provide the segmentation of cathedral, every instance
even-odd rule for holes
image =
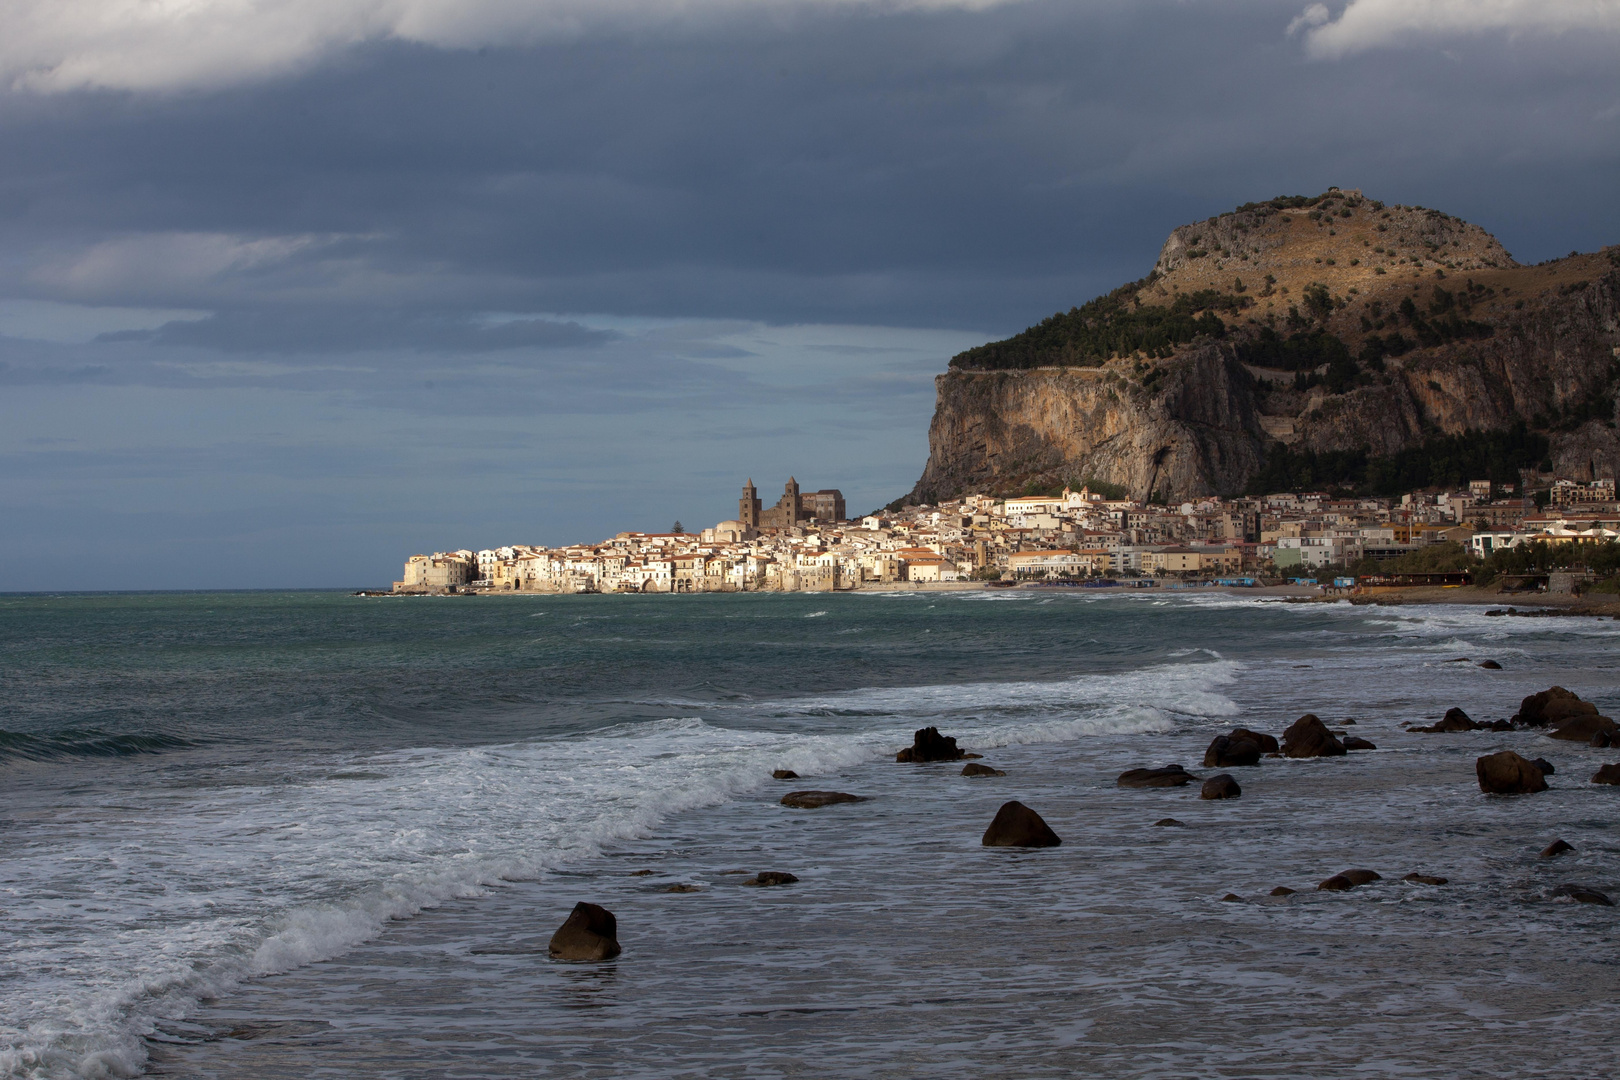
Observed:
[[[737,519],[746,530],[791,528],[814,521],[823,523],[843,521],[847,515],[844,497],[839,489],[826,489],[801,495],[796,479],[790,478],[785,487],[784,494],[774,506],[764,510],[751,477],[742,490]]]

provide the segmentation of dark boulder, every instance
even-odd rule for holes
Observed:
[[[1185,823],[1173,818],[1162,818],[1153,823],[1155,827],[1176,827],[1181,826]]]
[[[664,893],[677,894],[697,893],[702,891],[701,887],[693,884],[681,883],[677,883],[666,887],[662,890]]]
[[[1493,660],[1487,659],[1478,664],[1479,668],[1490,670],[1502,670],[1501,664]]]
[[[1285,730],[1281,741],[1282,753],[1289,758],[1309,758],[1327,756],[1343,756],[1346,752],[1344,747],[1315,714],[1305,714]]]
[[[1511,731],[1515,728],[1511,720],[1501,719],[1489,723],[1481,725],[1481,729],[1486,729],[1499,732],[1507,731]]]
[[[612,913],[597,905],[583,902],[577,904],[566,921],[555,933],[549,942],[549,953],[552,958],[573,961],[602,961],[618,956],[621,950],[616,938],[616,918]]]
[[[1594,713],[1570,716],[1554,724],[1547,733],[1549,738],[1593,744],[1595,739],[1601,736],[1612,742],[1620,728],[1612,719]]]
[[[817,808],[833,804],[867,801],[867,798],[847,793],[831,791],[791,791],[780,800],[781,805],[794,808]]]
[[[1481,757],[1476,760],[1476,773],[1480,789],[1487,794],[1514,794],[1533,793],[1547,790],[1545,774],[1532,762],[1511,751],[1503,751]]]
[[[1156,769],[1140,768],[1129,770],[1119,776],[1116,782],[1118,786],[1135,788],[1179,787],[1199,778],[1189,773],[1178,763]]]
[[[896,757],[897,762],[928,762],[962,760],[967,756],[958,746],[954,737],[942,736],[935,727],[931,726],[914,732],[914,746],[901,750]]]
[[[1235,740],[1230,736],[1221,735],[1215,738],[1207,750],[1203,760],[1203,766],[1210,768],[1245,767],[1258,765],[1263,751],[1258,743],[1245,739]]]
[[[1554,686],[1546,690],[1528,696],[1522,700],[1520,710],[1512,719],[1516,724],[1535,727],[1553,726],[1571,717],[1581,715],[1594,715],[1598,712],[1595,704],[1581,700],[1578,695],[1559,686]]]
[[[785,769],[778,769],[773,771],[773,779],[782,780],[798,779],[800,775],[791,770]]]
[[[1294,894],[1297,891],[1285,886],[1279,886],[1272,889],[1269,895],[1275,897],[1281,897]]]
[[[1203,781],[1199,798],[1208,800],[1229,799],[1241,797],[1242,792],[1241,787],[1231,775],[1222,773]]]
[[[1427,875],[1415,872],[1405,876],[1403,880],[1411,883],[1435,886],[1445,885],[1448,881],[1446,877]]]
[[[1597,784],[1620,785],[1620,763],[1602,765],[1591,778],[1591,782]]]
[[[1555,768],[1552,763],[1543,758],[1536,758],[1532,763],[1546,775],[1555,775]]]
[[[1358,750],[1377,750],[1376,745],[1369,740],[1356,736],[1347,736],[1341,740],[1343,745],[1347,751]]]
[[[1061,844],[1061,840],[1037,813],[1018,801],[1009,801],[1002,806],[982,837],[982,846],[1013,847],[1054,847]]]
[[[1221,898],[1221,902],[1242,902],[1242,897],[1234,893],[1229,892]]]
[[[968,777],[999,777],[1007,775],[1004,771],[985,765],[970,762],[963,767],[960,775]]]
[[[1474,721],[1461,708],[1453,707],[1448,710],[1440,722],[1426,727],[1413,727],[1411,731],[1427,733],[1444,733],[1480,730],[1486,726]]]
[[[798,878],[789,872],[759,872],[756,876],[739,883],[742,885],[754,887],[765,887],[785,885],[799,882]]]
[[[1589,741],[1588,745],[1594,748],[1607,748],[1613,744],[1614,738],[1608,731],[1597,731]]]
[[[1381,879],[1381,875],[1373,871],[1365,869],[1352,869],[1332,876],[1317,885],[1318,890],[1327,891],[1343,891]]]
[[[1575,902],[1608,906],[1615,906],[1613,901],[1605,894],[1600,891],[1576,884],[1568,883],[1556,887],[1550,895],[1554,898],[1567,897]]]
[[[1233,730],[1229,737],[1235,741],[1250,741],[1256,743],[1264,754],[1274,754],[1280,752],[1280,748],[1277,738],[1271,735],[1240,727]]]
[[[1556,839],[1539,853],[1539,857],[1544,858],[1552,858],[1569,851],[1574,851],[1574,846],[1561,839]]]

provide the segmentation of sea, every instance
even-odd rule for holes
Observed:
[[[1566,882],[1620,895],[1620,789],[1589,780],[1617,751],[1555,741],[1535,732],[1410,733],[1455,705],[1480,721],[1512,716],[1524,696],[1557,683],[1620,716],[1620,621],[1492,616],[1480,607],[1285,602],[1230,593],[1030,588],[983,592],[641,596],[365,597],[336,592],[0,595],[0,1077],[419,1078],[1153,1077],[1608,1077],[1620,1061],[1620,909],[1552,896]],[[1237,725],[1275,733],[1308,711],[1377,749],[1233,770],[1243,796],[1207,802],[1189,788],[1119,789],[1123,769],[1179,763],[1199,775],[1209,740]],[[550,960],[548,938],[582,900],[614,912],[623,955],[595,965]],[[1473,761],[1504,747],[1554,763],[1548,792],[1515,798],[1480,794]],[[1041,813],[1064,843],[1041,850],[983,848],[980,835],[1000,805],[1015,798]],[[936,726],[1006,776],[964,777],[959,763],[898,764],[893,757],[921,726]],[[802,811],[779,803],[790,789],[842,790],[867,800]],[[1350,892],[1317,892],[1319,881],[1353,867],[1382,877]],[[797,883],[760,889],[742,884],[761,870],[791,873]],[[1538,855],[1556,837],[1575,849],[1553,859]]]

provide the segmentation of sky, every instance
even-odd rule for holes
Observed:
[[[745,478],[770,501],[791,473],[805,488],[840,487],[852,512],[871,510],[909,491],[926,462],[934,378],[961,349],[1005,336],[1148,272],[1169,229],[1263,197],[1356,187],[1383,201],[1436,207],[1485,226],[1526,263],[1620,242],[1620,0],[594,0],[0,0],[0,591],[387,586],[413,552],[517,543],[564,544],[731,518]]]

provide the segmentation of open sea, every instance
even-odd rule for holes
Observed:
[[[0,1077],[419,1078],[1136,1077],[1610,1077],[1620,1068],[1620,909],[1548,898],[1570,881],[1620,896],[1620,790],[1588,779],[1620,754],[1520,733],[1412,734],[1401,729],[1459,705],[1477,720],[1512,716],[1522,696],[1558,683],[1620,716],[1620,621],[1486,616],[1482,608],[1295,604],[1213,594],[1156,596],[1033,590],[915,594],[363,598],[329,592],[0,596]],[[1209,739],[1238,725],[1276,733],[1307,710],[1377,743],[1377,751],[1236,769],[1243,797],[1205,803],[1196,789],[1124,790],[1113,780],[1131,766],[1182,763],[1197,774]],[[551,962],[546,941],[582,899],[616,913],[623,956],[602,965]],[[1555,763],[1550,792],[1511,799],[1480,794],[1473,760],[1502,747]],[[1010,798],[1034,807],[1065,841],[1054,850],[983,849],[979,835]],[[935,725],[1008,775],[965,779],[958,764],[897,765],[892,757],[921,726]],[[848,790],[871,800],[805,811],[777,804],[793,788]],[[1384,879],[1347,893],[1314,892],[1315,882],[1357,866]],[[739,883],[763,869],[795,873],[798,884],[758,890]],[[1443,887],[1400,881],[1414,870],[1450,879]],[[1576,851],[1537,858],[1559,836]]]

